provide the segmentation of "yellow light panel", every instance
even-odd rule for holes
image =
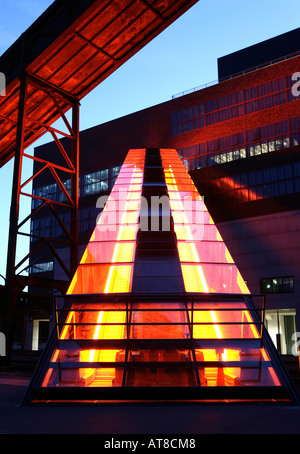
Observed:
[[[145,149],[129,150],[113,189],[98,220],[97,225],[92,235],[76,272],[66,294],[79,293],[123,293],[130,292],[132,284],[132,273],[135,254],[135,243],[129,241],[136,240],[138,227],[145,154]],[[114,249],[111,259],[107,250],[106,241],[114,241]],[[111,263],[110,267],[98,265],[106,261]],[[101,273],[101,276],[97,277],[97,273]],[[118,265],[123,262],[127,265]],[[105,282],[104,289],[102,283]]]

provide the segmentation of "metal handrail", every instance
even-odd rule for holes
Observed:
[[[57,339],[59,339],[59,328],[62,326],[97,326],[97,322],[59,322],[59,314],[70,312],[98,312],[103,309],[106,312],[119,312],[121,311],[126,313],[126,322],[105,323],[101,323],[102,326],[126,326],[127,340],[130,336],[130,330],[132,326],[179,326],[188,325],[190,339],[194,339],[194,326],[236,325],[241,326],[254,325],[260,328],[260,337],[263,338],[264,328],[265,306],[265,295],[217,294],[210,295],[206,294],[189,294],[173,296],[167,295],[172,301],[168,301],[161,295],[157,295],[150,297],[143,295],[143,298],[138,297],[138,302],[132,302],[137,296],[131,294],[124,297],[124,293],[122,296],[123,301],[110,301],[101,302],[102,307],[97,309],[93,308],[71,308],[73,302],[68,297],[68,308],[57,309],[57,296],[55,299],[55,314],[57,334]],[[248,311],[254,315],[253,321],[241,321],[195,322],[194,319],[194,312],[210,311],[213,310],[217,312],[243,312]],[[164,312],[187,313],[187,320],[179,322],[132,322],[132,312]],[[201,301],[206,301],[213,298],[214,302],[219,299],[226,300],[238,299],[245,303],[246,307],[242,308],[219,307],[205,308],[194,306]],[[166,304],[182,303],[185,307],[173,308],[164,307],[162,308],[134,308],[134,304],[144,303],[140,300],[144,298],[148,302],[153,304],[153,302]],[[261,308],[254,307],[251,301],[253,297],[263,297],[263,303]],[[113,302],[125,305],[123,308],[117,308],[105,307],[106,304],[110,305]],[[82,299],[86,299],[91,303],[90,295],[85,295],[80,298],[80,303],[82,303]],[[99,300],[99,296],[95,295],[93,299]],[[74,300],[78,301],[78,295],[76,295]],[[259,312],[261,312],[261,316],[257,317]],[[191,312],[191,320],[188,313]]]
[[[189,89],[183,91],[176,94],[172,95],[172,99],[175,99],[179,97],[184,96],[209,87],[213,86],[218,84],[249,73],[263,68],[269,66],[279,63],[291,58],[294,58],[300,55],[300,51],[275,59],[269,61],[253,67],[247,68],[243,70],[225,77],[212,81],[208,82],[196,87]]]

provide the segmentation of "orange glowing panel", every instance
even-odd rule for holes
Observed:
[[[173,219],[184,282],[186,291],[190,292],[211,293],[237,293],[248,294],[249,291],[226,246],[220,233],[207,210],[204,201],[198,192],[190,176],[186,170],[176,150],[167,150],[161,149],[161,155]]]
[[[91,265],[79,265],[71,284],[68,290],[68,294],[94,294],[107,293],[130,292],[131,288],[133,266],[132,264],[124,265],[114,264],[116,265],[102,264],[93,264]]]
[[[67,293],[74,294],[119,293],[131,292],[133,268],[135,253],[135,242],[138,228],[145,154],[145,149],[129,150],[109,198],[104,200],[105,204],[102,212],[97,220],[97,224],[71,283]]]
[[[109,197],[102,200],[103,204],[103,211],[97,220],[97,224],[66,294],[84,294],[127,293],[131,291],[134,260],[140,208],[145,154],[145,149],[129,151]],[[102,311],[98,312],[92,339],[124,339],[124,324],[126,317],[125,311]],[[116,369],[103,367],[97,368],[79,368],[80,383],[86,386],[112,386],[116,376]],[[80,351],[80,362],[102,362],[115,362],[118,350],[97,350],[93,349]],[[69,338],[71,332],[75,340],[78,334],[75,329],[75,312],[71,310],[68,315],[60,336],[62,340]],[[53,369],[49,368],[42,386],[47,386]],[[58,361],[60,350],[56,350],[51,361]],[[86,331],[80,335],[88,338],[90,334]],[[70,373],[69,380],[76,380],[75,376]]]
[[[124,336],[124,327],[123,323],[125,322],[126,314],[124,311],[99,311],[98,316],[97,325],[94,332],[93,338],[94,340],[101,339],[122,339]],[[99,368],[79,369],[80,377],[85,382],[86,386],[96,380],[97,387],[106,386],[111,386],[116,375],[116,368],[111,368],[103,367]],[[115,362],[118,350],[86,350],[80,352],[80,362],[99,362],[103,363],[108,362]]]
[[[232,258],[226,247],[223,242],[214,242],[204,242],[204,244],[195,243],[191,242],[178,242],[178,250],[181,263],[189,263],[197,261],[204,263],[209,263],[215,259],[219,263],[234,263]]]
[[[103,229],[102,226],[96,226],[96,227],[90,239],[90,243],[93,242],[103,242],[110,241],[114,242],[119,241],[135,241],[138,229],[138,224],[132,225],[121,225],[119,228]]]
[[[113,242],[90,242],[87,248],[84,253],[80,263],[82,264],[109,263],[113,262],[120,263],[128,263],[133,262],[134,258],[135,250],[135,242],[120,242],[116,244]]]

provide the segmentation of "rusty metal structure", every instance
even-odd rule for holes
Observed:
[[[64,292],[68,286],[69,282],[48,281],[32,277],[20,276],[17,272],[33,251],[16,264],[16,254],[17,236],[22,233],[20,229],[35,213],[35,209],[24,221],[19,219],[20,195],[34,197],[26,191],[26,185],[45,170],[50,171],[66,197],[66,204],[71,212],[71,228],[69,232],[57,213],[57,203],[44,198],[40,207],[47,205],[53,212],[67,234],[67,244],[70,248],[70,266],[65,265],[56,252],[56,257],[70,280],[77,267],[79,168],[79,112],[80,100],[198,1],[196,0],[84,0],[56,0],[40,17],[0,58],[0,67],[6,78],[6,96],[0,97],[0,163],[1,167],[14,157],[14,169],[10,218],[6,281],[6,313],[4,323],[4,331],[7,337],[7,358],[9,362],[14,329],[14,316],[18,302],[18,294],[27,286],[58,288]],[[26,182],[21,181],[23,158],[38,159],[25,153],[26,148],[49,131],[57,144],[63,165],[40,159],[38,170]],[[62,182],[61,173],[71,175],[71,190],[67,191]],[[46,243],[55,254],[55,241],[50,238],[40,238],[40,245]],[[70,138],[70,151],[63,148],[59,139],[59,135]],[[61,118],[67,129],[67,133],[57,129],[52,125]],[[71,125],[66,117],[66,112],[72,109],[72,120]]]

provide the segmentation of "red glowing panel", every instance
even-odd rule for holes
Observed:
[[[131,287],[133,266],[132,264],[124,265],[93,264],[91,265],[79,265],[71,284],[68,290],[67,294],[89,294],[112,293],[126,293],[131,291]]]
[[[96,227],[91,237],[90,242],[121,241],[131,241],[136,239],[138,228],[137,223],[132,225],[124,226],[117,226],[114,228],[106,228],[102,225],[96,226]]]
[[[193,262],[206,263],[212,263],[216,262],[221,263],[234,263],[232,258],[228,250],[223,242],[205,242],[204,244],[184,242],[178,242],[178,250],[181,263],[189,263]]]
[[[97,224],[67,293],[72,294],[122,293],[131,292],[133,266],[135,255],[135,243],[138,227],[145,152],[144,150],[129,150],[113,189],[105,204],[103,211],[97,220]]]
[[[193,182],[180,159],[176,150],[161,150],[161,155],[170,201],[170,205],[174,223],[174,228],[178,242],[178,249],[185,287],[187,292],[214,293],[250,293],[237,268],[223,240]]]
[[[133,262],[134,258],[135,250],[135,242],[102,242],[90,242],[81,260],[80,264],[111,263],[127,263]]]

